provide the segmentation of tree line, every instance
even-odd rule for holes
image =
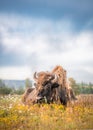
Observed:
[[[76,95],[81,94],[93,94],[93,84],[91,82],[87,83],[83,82],[79,83],[75,83],[77,82],[72,78],[69,78],[69,80],[71,84],[70,84],[74,91]]]
[[[28,87],[32,87],[32,81],[31,83],[30,79],[27,78],[25,81],[25,88],[23,86],[21,86],[16,89],[15,87],[11,87],[5,84],[3,80],[0,79],[0,95],[14,94],[16,94],[20,95],[24,93],[26,87],[27,88]]]

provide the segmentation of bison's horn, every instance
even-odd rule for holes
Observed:
[[[57,82],[58,78],[58,77],[55,73],[53,76],[53,82]]]
[[[54,78],[56,81],[58,78],[58,77],[55,73]]]
[[[33,77],[36,81],[38,79],[37,72],[35,72]]]

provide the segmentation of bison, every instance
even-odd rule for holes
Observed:
[[[51,79],[50,82],[48,82],[45,81],[47,81],[45,77],[43,76],[46,76],[48,80],[48,75],[46,73],[42,73],[43,77],[43,78],[41,78],[42,76],[39,75],[39,77],[37,77],[36,82],[37,80],[37,85],[38,87],[38,83],[41,89],[40,91],[39,89],[39,95],[42,95],[42,97],[44,92],[45,93],[46,93],[46,94],[46,95],[44,94],[45,98],[46,97],[47,101],[48,101],[59,103],[59,102],[64,105],[67,105],[67,101],[71,99],[69,98],[72,97],[72,93],[70,93],[70,91],[67,86],[66,70],[64,70],[61,66],[57,66],[51,71],[53,72],[49,72],[47,73],[51,76],[52,75],[56,75],[57,78],[54,83]],[[48,95],[49,98],[47,98],[47,91],[49,88],[48,86],[49,86],[52,86],[50,87],[54,89],[51,89],[51,93],[49,97]],[[44,86],[44,83],[42,86],[42,83],[40,85],[41,80],[43,82],[46,82],[46,83],[46,85]],[[57,87],[54,86],[57,85]],[[47,83],[48,83],[48,85],[47,85]],[[45,86],[47,86],[46,88]]]
[[[45,98],[46,98],[47,102],[50,103],[52,98],[52,94],[55,87],[56,89],[59,85],[57,82],[58,79],[56,75],[54,74],[49,73],[51,72],[43,72],[37,73],[35,72],[34,74],[34,78],[36,82],[36,88],[38,93],[36,98],[38,101],[38,102]]]
[[[45,100],[48,102],[46,103],[60,103],[66,106],[68,101],[71,101],[72,99],[76,99],[74,93],[72,89],[69,85],[67,81],[66,73],[66,69],[65,71],[61,66],[57,66],[50,72],[42,72],[44,71],[37,73],[35,72],[34,74],[35,86],[34,90],[29,93],[28,90],[25,92],[24,97],[27,97],[23,99],[25,99],[25,103],[31,102],[34,103],[40,103]]]
[[[54,88],[58,87],[58,84],[56,82],[57,78],[56,75],[51,74],[48,72],[41,72],[37,74],[35,71],[34,75],[34,79],[36,82],[34,85],[35,87],[32,91],[31,88],[28,88],[23,95],[23,96],[22,100],[24,104],[36,103],[40,102],[44,99],[46,98],[47,102],[50,103],[50,101],[51,97],[50,99],[52,92],[51,90]]]

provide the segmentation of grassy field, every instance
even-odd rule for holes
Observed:
[[[24,106],[21,102],[21,97],[16,95],[14,96],[0,96],[0,130],[93,130],[93,95],[82,95],[78,97],[78,101],[76,103],[72,104],[68,104],[68,107],[66,108],[61,105],[53,104],[47,105],[49,104],[39,104],[28,106]]]

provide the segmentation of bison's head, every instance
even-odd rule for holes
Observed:
[[[48,72],[44,72],[36,73],[35,71],[34,75],[34,79],[36,83],[35,84],[36,88],[41,88],[41,87],[46,85],[47,84],[51,82],[53,83],[57,81],[58,80],[57,76]]]
[[[36,98],[38,102],[45,98],[46,98],[47,102],[48,101],[50,100],[53,88],[55,88],[59,86],[57,83],[57,76],[48,72],[44,72],[36,73],[35,71],[34,76],[34,78],[36,82],[36,86],[35,84],[37,90],[37,94],[38,93]]]
[[[48,104],[49,103],[51,102],[53,90],[59,86],[59,84],[58,83],[54,83],[50,82],[46,84],[39,89],[38,92],[36,99],[37,99],[37,102],[43,102],[41,101],[46,100]]]

